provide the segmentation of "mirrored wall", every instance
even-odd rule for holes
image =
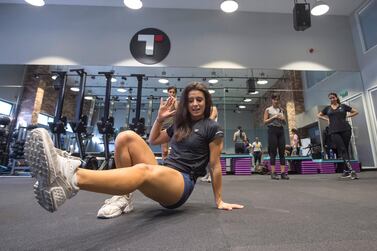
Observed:
[[[233,135],[239,125],[243,128],[251,142],[257,137],[261,140],[264,152],[267,152],[267,129],[263,122],[263,112],[271,103],[271,95],[275,93],[280,95],[281,105],[287,116],[286,135],[286,143],[290,144],[290,129],[298,128],[301,138],[309,139],[312,145],[321,145],[323,138],[324,122],[319,123],[316,115],[324,106],[330,104],[326,95],[330,92],[337,92],[342,100],[353,103],[358,102],[355,98],[363,92],[362,81],[359,72],[335,72],[301,71],[262,69],[225,69],[130,67],[86,66],[4,66],[0,67],[0,99],[2,106],[0,113],[5,113],[16,119],[16,126],[25,126],[29,124],[38,124],[48,126],[54,119],[61,94],[61,86],[65,85],[61,115],[74,122],[79,102],[76,97],[80,94],[81,86],[85,86],[82,114],[87,115],[87,123],[90,129],[87,141],[87,151],[101,151],[104,146],[97,128],[97,122],[101,120],[108,109],[108,115],[114,119],[115,134],[127,129],[134,128],[140,119],[144,121],[146,138],[156,116],[161,98],[167,99],[167,87],[176,86],[178,99],[183,89],[189,82],[196,81],[205,82],[210,90],[214,104],[218,111],[218,122],[224,127],[225,133],[223,153],[234,154]],[[368,142],[371,136],[361,125],[367,125],[365,115],[354,122],[353,155],[373,165],[373,159],[362,153],[366,151],[360,142]],[[64,146],[67,150],[76,151],[70,127],[68,122],[67,135]],[[6,109],[6,104],[11,104],[13,110],[8,113]],[[161,151],[159,146],[151,146],[156,153]],[[354,105],[359,109],[363,109],[361,102]],[[107,106],[106,91],[110,92]],[[65,73],[63,81],[60,74]],[[110,143],[110,150],[114,147]]]

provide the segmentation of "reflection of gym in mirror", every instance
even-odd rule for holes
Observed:
[[[301,72],[301,84],[297,85],[297,72],[291,71],[256,69],[243,70],[237,69],[162,68],[123,67],[104,67],[46,66],[27,67],[27,75],[36,87],[43,85],[44,94],[37,117],[32,118],[35,122],[26,123],[20,115],[16,124],[6,126],[14,128],[27,127],[31,124],[48,128],[54,140],[56,147],[84,160],[85,167],[91,169],[110,169],[116,167],[113,160],[114,140],[119,132],[132,129],[146,140],[156,117],[161,98],[166,100],[168,96],[167,89],[170,85],[176,88],[178,101],[181,92],[187,83],[197,81],[205,83],[212,96],[213,102],[218,112],[218,121],[224,128],[225,135],[223,153],[226,160],[228,155],[234,154],[233,139],[234,128],[241,126],[247,138],[259,137],[262,144],[262,164],[269,168],[267,129],[263,122],[263,111],[268,106],[271,95],[278,93],[281,98],[279,106],[284,114],[287,122],[282,125],[285,132],[285,142],[288,142],[285,154],[287,158],[335,159],[336,146],[329,150],[329,139],[326,135],[326,126],[314,116],[310,116],[308,111],[303,110],[307,102],[319,111],[325,104],[319,105],[315,104],[316,98],[307,95],[304,103],[305,89],[303,85],[311,85],[314,80],[325,79],[329,76],[342,74],[353,78],[358,73],[326,72]],[[235,160],[229,157],[229,163],[223,167],[227,173],[232,174],[236,172]],[[356,159],[357,142],[351,141],[350,154],[352,159]],[[151,145],[157,159],[161,160],[161,148]],[[288,160],[288,169],[290,173],[297,173],[304,169],[291,166]],[[299,137],[299,148],[292,147],[293,137]],[[251,160],[249,173],[257,169]],[[326,91],[321,91],[321,96],[327,96]],[[245,145],[244,153],[250,152]],[[13,166],[11,172],[18,168]],[[239,150],[236,154],[243,154]],[[291,134],[294,129],[296,134]],[[17,111],[12,109],[13,114]]]

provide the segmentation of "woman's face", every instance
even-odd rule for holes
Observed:
[[[279,98],[276,98],[272,99],[272,104],[275,108],[276,107],[279,105],[280,99]]]
[[[328,97],[330,101],[331,104],[337,104],[337,97],[334,95],[329,95]]]
[[[174,88],[172,88],[168,90],[168,96],[171,97],[176,97],[176,92]]]
[[[205,107],[205,97],[203,92],[198,90],[191,90],[188,95],[188,110],[191,116],[191,119],[194,120],[198,120],[204,117]]]

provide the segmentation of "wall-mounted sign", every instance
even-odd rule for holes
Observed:
[[[170,42],[169,38],[163,31],[153,28],[146,28],[136,33],[131,40],[130,45],[130,51],[133,57],[140,63],[150,65],[158,63],[162,61],[168,54],[170,50]]]

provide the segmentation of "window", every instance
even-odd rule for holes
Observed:
[[[377,0],[372,0],[363,8],[358,12],[358,19],[361,33],[363,46],[365,51],[367,51],[371,48],[377,45]]]
[[[9,116],[11,115],[12,107],[13,109],[13,104],[5,101],[4,100],[0,100],[0,114],[3,115]]]
[[[313,86],[324,79],[331,75],[335,73],[335,71],[306,71],[306,82],[307,88],[309,88]]]
[[[49,124],[47,123],[52,122],[53,122],[53,117],[45,114],[40,113],[38,116],[38,118],[37,123],[43,125],[48,126]]]

